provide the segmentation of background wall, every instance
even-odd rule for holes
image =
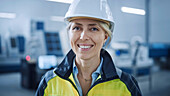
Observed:
[[[50,21],[50,16],[64,16],[68,8],[69,4],[50,2],[48,2],[44,0],[1,0],[0,3],[0,12],[5,12],[16,13],[16,18],[14,19],[8,19],[0,18],[0,33],[2,36],[11,35],[23,35],[29,38],[30,34],[30,22],[32,19],[35,20],[41,20],[45,22],[45,30],[57,31],[61,30],[65,27],[65,23],[61,22],[58,22]],[[111,5],[111,9],[113,12],[113,16],[115,20],[115,27],[113,41],[130,41],[130,40],[133,36],[137,35],[141,36],[145,41],[146,36],[145,29],[145,16],[141,15],[136,15],[132,14],[124,13],[121,11],[121,7],[125,6],[134,8],[145,9],[145,0],[108,0],[110,7]],[[170,24],[170,11],[168,11],[170,2],[169,0],[150,0],[150,34],[149,36],[150,42],[162,42],[169,43],[170,41],[170,37],[169,39],[170,33],[170,28],[169,30]]]
[[[170,43],[170,13],[169,9],[170,9],[169,3],[170,5],[170,0],[151,0],[150,11],[150,16],[151,14],[150,21],[150,42],[155,42]]]
[[[113,11],[113,16],[115,20],[115,27],[113,39],[115,41],[130,41],[132,37],[137,35],[142,37],[145,41],[145,16],[141,15],[137,15],[133,14],[124,13],[121,11],[121,7],[129,7],[141,9],[145,9],[145,0],[110,0],[109,3],[110,1],[109,5],[110,3],[111,8]]]

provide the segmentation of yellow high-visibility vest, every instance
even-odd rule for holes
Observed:
[[[104,82],[97,84],[91,88],[87,94],[87,96],[131,96],[131,94],[124,83],[119,79],[113,79],[115,80],[111,80],[107,82]],[[48,81],[47,85],[48,85],[45,90],[44,95],[45,96],[79,96],[79,94],[74,85],[72,84],[75,84],[73,78],[72,74],[71,76],[70,74],[69,80],[67,80],[63,79],[58,76],[57,76],[54,78]]]

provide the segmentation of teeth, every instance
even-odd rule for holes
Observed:
[[[90,48],[92,46],[80,46],[80,48]]]

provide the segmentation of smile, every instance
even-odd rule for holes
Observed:
[[[80,48],[90,48],[92,46],[80,46]]]
[[[87,44],[78,44],[77,46],[82,49],[89,49],[93,47],[93,45],[89,44],[91,45]]]

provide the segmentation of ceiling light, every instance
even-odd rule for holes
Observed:
[[[133,8],[126,7],[122,7],[121,10],[123,12],[128,13],[141,15],[145,15],[145,10]]]
[[[12,19],[16,18],[16,14],[14,13],[0,13],[0,18],[5,18]]]
[[[68,3],[70,4],[74,1],[72,0],[48,0],[47,1],[57,2],[64,3]]]

